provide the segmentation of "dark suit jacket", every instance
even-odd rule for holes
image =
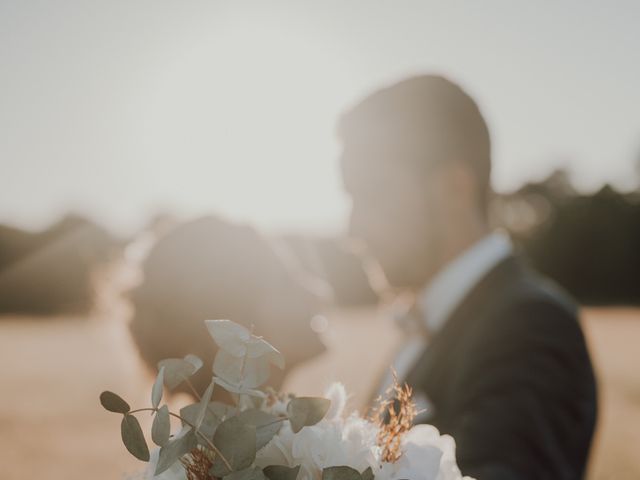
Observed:
[[[574,304],[555,287],[534,274],[518,258],[510,257],[502,262],[480,281],[454,312],[407,377],[408,383],[428,396],[434,407],[434,414],[427,421],[456,439],[458,462],[463,474],[482,480],[533,479],[573,480],[583,477],[595,424],[597,403],[595,381],[589,356]]]

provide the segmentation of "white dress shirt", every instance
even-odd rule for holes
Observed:
[[[417,299],[418,311],[423,312],[420,318],[407,319],[406,315],[411,315],[413,311],[404,311],[395,319],[403,323],[424,322],[426,331],[433,334],[442,329],[455,309],[459,305],[476,284],[500,262],[512,253],[513,249],[510,239],[505,233],[495,232],[480,240],[461,254],[436,274]],[[407,334],[407,338],[397,354],[393,363],[393,368],[400,383],[404,380],[413,366],[428,346],[428,339],[416,330]],[[390,371],[379,386],[378,394],[382,395],[392,383],[394,377]],[[419,410],[427,410],[426,399],[420,398],[419,392],[415,392],[414,398]]]

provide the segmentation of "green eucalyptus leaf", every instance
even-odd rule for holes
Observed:
[[[197,447],[197,443],[195,431],[189,430],[188,432],[165,445],[160,449],[158,461],[154,475],[158,475],[168,469],[183,456],[187,454]]]
[[[324,468],[322,472],[322,480],[361,480],[361,474],[356,470],[350,467],[346,466],[334,466],[332,467]]]
[[[251,396],[256,397],[264,398],[266,395],[262,391],[247,387],[242,384],[232,384],[218,377],[214,377],[214,382],[222,387],[226,390],[231,393],[238,394],[243,394]]]
[[[213,365],[213,371],[216,376],[233,385],[242,385],[249,389],[257,388],[268,380],[270,373],[270,363],[268,357],[258,357],[254,358],[246,357],[236,357],[229,353],[221,349],[216,354]]]
[[[201,399],[199,403],[199,408],[194,425],[196,429],[199,429],[203,422],[205,417],[208,406],[210,402],[214,387],[215,383],[212,381],[207,388]]]
[[[224,350],[220,349],[215,356],[213,364],[213,373],[218,377],[232,384],[238,384],[242,382],[243,359],[244,357],[235,356]]]
[[[261,357],[265,359],[270,363],[284,369],[284,358],[278,350],[261,337],[254,335],[245,327],[229,320],[206,320],[205,324],[209,332],[220,349],[235,357],[240,358],[246,357],[252,359]]]
[[[256,448],[259,450],[268,444],[271,439],[278,433],[283,423],[280,417],[273,415],[258,409],[252,408],[239,413],[237,417],[245,423],[252,425],[256,428]]]
[[[284,356],[278,350],[265,340],[262,338],[253,336],[251,341],[247,346],[247,356],[250,358],[262,358],[281,369],[284,369],[285,365],[284,360]]]
[[[264,468],[264,473],[266,477],[270,480],[296,480],[300,469],[300,465],[295,467],[291,467],[280,465],[272,465]]]
[[[262,470],[258,467],[249,468],[235,472],[229,474],[224,477],[224,480],[267,480]]]
[[[231,471],[227,468],[222,460],[217,456],[210,473],[217,477],[221,477],[227,475],[233,471],[238,471],[248,468],[254,460],[256,455],[256,426],[245,423],[236,416],[229,418],[220,424],[216,430],[213,439],[214,444],[229,463],[231,467]]]
[[[212,440],[215,430],[222,421],[236,413],[236,409],[233,407],[220,402],[210,402],[207,409],[203,420],[199,430],[201,434],[210,440]],[[192,424],[195,424],[201,404],[195,403],[184,407],[180,411],[180,417]],[[207,443],[198,435],[198,442],[203,445]],[[186,425],[183,421],[183,426]]]
[[[305,426],[310,426],[314,425],[324,418],[331,404],[330,400],[318,397],[299,397],[291,399],[287,406],[287,412],[293,432],[297,433]]]
[[[105,409],[112,412],[125,414],[130,411],[130,407],[128,403],[115,393],[108,391],[103,391],[100,395],[100,402]]]
[[[208,405],[203,423],[207,423],[208,421],[218,424],[236,413],[236,408],[232,406],[222,403],[223,402],[211,401]],[[202,403],[198,402],[182,408],[180,411],[180,416],[189,422],[195,425],[201,404]]]
[[[374,480],[374,476],[373,471],[371,467],[366,468],[361,474],[361,476],[362,480]]]
[[[157,408],[162,398],[163,391],[164,373],[165,367],[160,367],[159,371],[153,386],[152,389],[152,393],[151,397],[152,403],[153,408]]]
[[[243,375],[243,384],[250,388],[255,388],[261,386],[269,379],[271,367],[268,358],[264,357],[258,357],[256,358],[246,358]]]
[[[243,326],[229,320],[205,320],[205,324],[208,330],[218,347],[237,357],[245,357],[247,350],[247,343],[250,341],[251,335],[250,331]]]
[[[169,389],[174,389],[181,383],[196,372],[195,365],[185,359],[173,358],[162,360],[158,363],[158,368],[161,369],[164,367],[164,384]]]
[[[151,434],[153,442],[157,445],[162,447],[167,444],[170,436],[170,425],[169,410],[167,405],[163,405],[158,411],[153,421]]]
[[[191,354],[189,354],[184,357],[184,360],[192,364],[193,365],[195,370],[194,373],[198,371],[203,366],[203,362],[200,358],[195,355]]]
[[[133,415],[125,414],[121,423],[121,435],[124,445],[131,454],[140,460],[145,461],[149,461],[150,457],[148,447],[138,420]]]

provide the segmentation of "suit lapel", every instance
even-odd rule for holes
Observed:
[[[428,421],[439,414],[440,407],[446,403],[447,389],[447,379],[455,368],[456,360],[460,359],[459,351],[464,342],[464,337],[468,330],[468,322],[473,321],[486,313],[489,308],[502,298],[505,284],[517,274],[518,260],[511,255],[501,262],[488,273],[471,291],[463,301],[454,311],[441,330],[431,338],[430,343],[407,376],[407,383],[414,388],[417,397],[418,393],[426,397],[426,414],[416,420],[419,422]]]

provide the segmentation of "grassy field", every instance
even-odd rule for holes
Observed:
[[[46,319],[12,318],[0,320],[0,451],[3,459],[0,476],[4,480],[32,480],[37,477],[52,480],[102,480],[123,478],[124,474],[139,471],[144,465],[129,456],[119,442],[119,418],[100,409],[97,398],[102,389],[111,389],[121,393],[136,406],[147,405],[151,381],[139,362],[126,330],[125,313],[88,319],[72,318]],[[597,368],[602,404],[589,478],[593,480],[627,480],[640,478],[640,376],[637,369],[640,364],[640,309],[590,309],[583,312],[583,321]],[[292,372],[285,386],[301,393],[321,393],[322,388],[332,380],[342,380],[355,395],[350,401],[353,408],[361,407],[377,375],[383,370],[394,347],[395,337],[381,319],[370,312],[339,312],[330,316],[329,328],[325,336],[328,349],[326,353]],[[141,422],[148,424],[150,419],[142,415]],[[367,344],[358,345],[365,337]]]

